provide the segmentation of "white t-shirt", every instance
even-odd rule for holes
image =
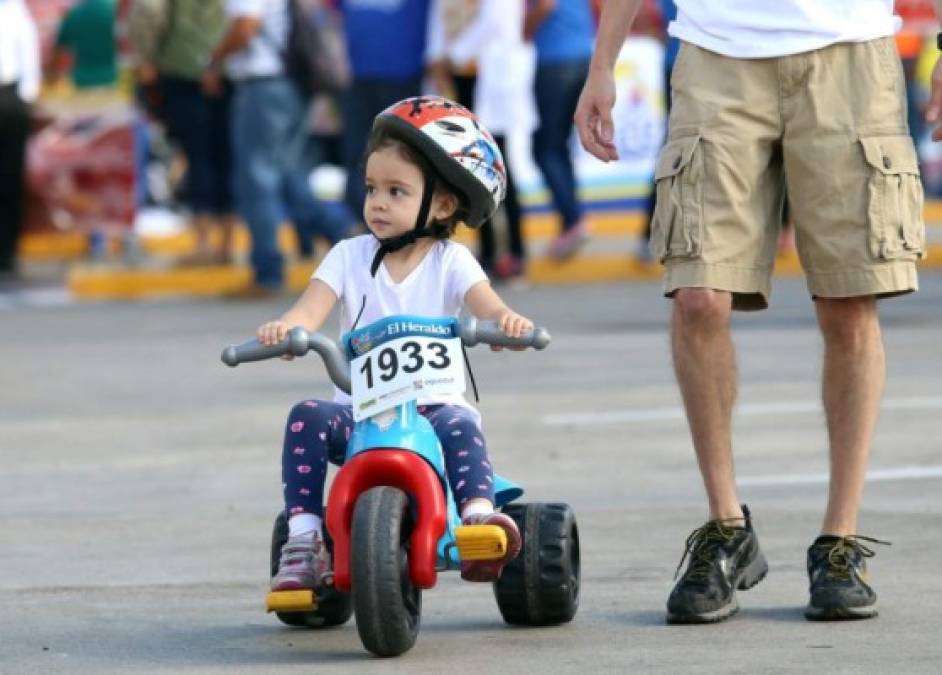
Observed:
[[[535,64],[535,47],[523,39],[525,8],[524,0],[480,0],[476,13],[460,34],[451,39],[446,39],[442,3],[436,3],[430,16],[426,61],[436,61],[447,56],[452,63],[464,67],[477,62],[477,76],[474,93],[474,111],[483,125],[495,135],[508,135],[515,129],[530,133],[536,128],[538,120],[532,93]]]
[[[18,94],[22,100],[31,102],[35,100],[39,93],[41,81],[40,68],[40,48],[35,24],[28,9],[22,0],[0,0],[0,57],[0,86],[7,86],[18,82]]]
[[[861,42],[892,35],[900,28],[902,21],[893,12],[894,0],[770,0],[757,2],[753,0],[676,0],[678,10],[677,17],[668,27],[668,33],[672,36],[714,52],[735,58],[767,58],[807,52],[843,42]]]
[[[379,266],[375,278],[370,275],[370,268],[379,244],[372,233],[341,241],[330,250],[312,276],[324,282],[335,292],[341,303],[341,335],[350,330],[363,305],[363,312],[357,325],[361,327],[394,314],[408,314],[431,317],[458,316],[464,303],[465,296],[472,287],[489,278],[466,246],[447,240],[437,241],[412,273],[398,284],[390,276],[384,263]],[[449,400],[418,398],[419,405],[447,403],[472,408],[462,396],[457,395]],[[337,389],[335,399],[337,403],[350,404],[350,397]]]
[[[240,17],[249,17],[262,20],[258,31],[245,48],[229,57],[226,64],[228,74],[236,81],[251,78],[278,76],[284,73],[282,53],[286,49],[288,25],[287,4],[286,0],[226,0],[225,10],[230,22]]]

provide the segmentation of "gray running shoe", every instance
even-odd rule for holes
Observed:
[[[677,573],[689,555],[689,565],[670,594],[667,605],[667,622],[673,624],[708,623],[722,621],[737,612],[739,608],[735,592],[752,588],[767,575],[768,564],[759,547],[748,506],[742,505],[746,526],[737,528],[729,524],[740,520],[712,520],[697,529],[687,538],[685,551],[677,569]]]
[[[863,536],[853,535],[844,537],[823,535],[818,537],[808,549],[807,566],[810,583],[810,600],[805,612],[806,619],[818,621],[863,619],[877,616],[877,596],[870,584],[865,559],[873,557],[876,553],[860,541],[886,545],[890,543]]]

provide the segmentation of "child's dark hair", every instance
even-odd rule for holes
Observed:
[[[448,239],[454,234],[459,223],[467,221],[469,211],[465,195],[448,183],[424,156],[411,144],[398,135],[385,130],[378,130],[371,134],[364,157],[364,164],[371,154],[381,149],[390,148],[395,149],[401,158],[417,166],[422,172],[423,176],[433,176],[433,191],[451,195],[456,199],[457,205],[455,211],[448,217],[441,219],[433,219],[428,225],[434,239]]]

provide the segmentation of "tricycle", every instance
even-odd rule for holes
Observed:
[[[325,512],[327,545],[333,559],[333,583],[315,590],[269,592],[265,606],[287,625],[317,627],[343,624],[355,612],[357,629],[364,647],[377,656],[399,656],[414,646],[420,626],[422,592],[435,586],[438,572],[458,569],[462,560],[498,560],[507,552],[505,530],[494,525],[462,525],[446,476],[442,447],[430,423],[418,412],[418,395],[464,385],[464,349],[481,343],[500,347],[545,349],[551,338],[541,327],[520,338],[509,338],[492,321],[395,315],[346,334],[338,341],[296,326],[282,343],[263,347],[257,340],[225,348],[221,358],[227,365],[318,352],[334,385],[353,396],[355,426],[347,446],[345,460],[330,489]],[[579,532],[573,510],[564,503],[521,503],[522,487],[495,474],[495,507],[515,520],[523,539],[519,555],[505,566],[493,589],[502,618],[511,625],[541,626],[570,622],[578,609],[580,582]],[[271,575],[277,573],[280,550],[287,538],[287,517],[282,511],[276,519],[272,540]]]

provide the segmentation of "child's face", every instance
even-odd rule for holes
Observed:
[[[366,197],[364,205],[364,219],[371,232],[380,239],[395,237],[414,229],[421,205],[424,182],[424,177],[419,167],[404,158],[395,146],[386,146],[378,149],[369,156],[366,166]],[[446,217],[452,214],[457,205],[453,196],[435,193],[430,210],[429,220]]]

